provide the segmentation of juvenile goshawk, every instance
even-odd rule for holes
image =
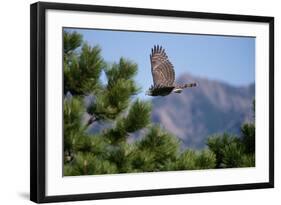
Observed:
[[[146,93],[146,95],[155,96],[164,96],[168,95],[173,92],[174,93],[181,93],[185,88],[194,87],[198,84],[194,83],[191,83],[180,85],[175,84],[175,72],[173,66],[169,60],[167,55],[164,50],[161,46],[157,45],[152,48],[152,53],[150,54],[151,66],[151,70],[153,78],[153,84]]]

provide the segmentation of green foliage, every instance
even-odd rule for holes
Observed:
[[[140,171],[166,171],[173,166],[171,164],[176,161],[179,151],[179,141],[173,136],[166,132],[162,130],[157,126],[152,126],[149,130],[147,134],[143,139],[136,143],[136,147],[133,154],[133,169]]]
[[[215,154],[211,151],[207,149],[206,149],[202,151],[197,154],[196,163],[197,168],[200,169],[210,169],[215,168],[216,164],[216,158]]]
[[[241,167],[254,167],[255,165],[255,154],[245,154],[242,156],[242,160]]]
[[[249,139],[249,135],[245,135],[244,134],[242,138],[240,138],[236,136],[231,136],[225,133],[226,134],[213,136],[209,138],[207,144],[210,150],[215,154],[216,158],[216,168],[225,168],[244,167],[248,167],[255,166],[254,149],[254,144],[248,143],[244,143],[247,141],[244,139]],[[247,124],[246,123],[243,127],[247,126]]]
[[[232,142],[229,144],[224,146],[222,150],[223,156],[222,164],[221,165],[222,167],[231,168],[236,167],[240,167],[242,163],[242,159],[244,151],[241,143],[237,141],[238,142]]]
[[[78,32],[71,32],[73,33],[67,32],[65,30],[64,35],[64,54],[66,54],[73,53],[75,49],[76,49],[81,46],[82,42],[82,35],[77,33]]]
[[[216,168],[222,168],[245,167],[251,167],[255,166],[255,124],[251,123],[244,123],[241,128],[241,137],[236,136],[232,136],[226,133],[222,135],[218,135],[208,138],[207,144],[210,150],[215,153],[216,159]],[[253,111],[255,114],[255,99],[253,102]]]
[[[120,57],[119,63],[114,63],[110,65],[105,62],[101,56],[101,49],[97,46],[92,47],[82,41],[82,36],[75,32],[69,33],[64,31],[64,91],[65,95],[64,104],[64,137],[65,167],[64,171],[65,175],[101,174],[106,173],[116,173],[127,172],[132,169],[132,152],[134,145],[127,144],[127,139],[130,134],[144,128],[150,124],[150,114],[151,108],[150,103],[138,100],[132,101],[132,97],[138,93],[139,89],[133,79],[137,72],[137,65],[130,61]],[[114,126],[105,130],[97,135],[90,135],[87,131],[88,127],[98,122],[113,121]],[[108,82],[104,85],[102,84],[100,78],[103,70]],[[94,98],[92,101],[86,104],[83,97],[90,95]],[[89,119],[86,118],[88,112]]]
[[[201,151],[197,151],[191,150],[188,149],[181,154],[179,158],[176,162],[175,167],[176,170],[187,170],[204,169],[208,169],[215,168],[216,164],[216,158],[215,154],[211,151],[207,149]]]
[[[207,144],[209,148],[216,156],[216,168],[218,168],[225,167],[224,162],[226,154],[229,146],[235,145],[239,143],[239,138],[235,137],[236,136],[231,136],[225,133],[222,135],[218,135],[212,136],[208,138]]]
[[[196,158],[197,158],[196,154],[194,150],[190,150],[188,149],[181,154],[176,162],[175,167],[176,170],[193,170],[197,168],[196,162]]]
[[[70,98],[65,98],[64,101],[64,149],[71,152],[75,144],[83,133],[83,127],[81,123],[81,119],[84,111],[81,101],[79,98],[72,97]]]
[[[248,154],[254,154],[255,152],[255,124],[253,123],[245,123],[241,128],[241,134],[242,134],[241,138],[243,143],[245,147],[245,152]],[[255,100],[253,100],[253,113],[255,113]],[[253,115],[254,119],[255,119],[255,114]]]
[[[88,113],[95,116],[96,119],[105,120],[113,120],[121,114],[128,107],[130,103],[131,97],[135,95],[139,92],[139,89],[136,85],[134,79],[133,79],[137,72],[137,65],[131,62],[121,58],[118,64],[114,64],[106,67],[105,72],[107,79],[107,84],[100,92],[96,92],[96,98],[94,102],[88,106]]]
[[[242,139],[244,146],[245,144],[245,149],[246,153],[255,153],[255,126],[256,125],[247,123],[243,125],[241,129],[242,135]]]
[[[133,102],[128,112],[127,116],[123,116],[116,119],[116,123],[115,127],[106,131],[104,136],[108,139],[109,139],[112,144],[114,144],[125,141],[129,134],[137,131],[149,125],[150,121],[150,112],[151,108],[149,103],[147,102],[143,102],[139,100],[135,100],[137,101]],[[140,114],[141,112],[141,116],[140,118]]]
[[[110,147],[110,150],[108,150],[110,154],[109,160],[116,165],[117,169],[118,169],[118,173],[125,173],[132,172],[132,166],[131,162],[132,158],[131,154],[133,153],[132,146],[126,142],[122,142],[117,145],[114,145]]]
[[[120,58],[119,63],[115,63],[110,67],[106,70],[106,74],[108,81],[108,87],[114,87],[114,83],[115,84],[119,81],[126,80],[124,81],[129,80],[134,84],[134,82],[132,79],[137,73],[137,64],[134,63],[130,61],[123,59],[125,58]],[[132,91],[136,89],[131,87]]]
[[[138,68],[136,63],[121,57],[117,63],[110,64],[104,61],[101,54],[101,48],[97,46],[92,47],[83,41],[82,36],[75,32],[64,32],[64,149],[64,176],[141,172],[149,172],[160,171],[205,169],[235,167],[249,167],[255,165],[255,125],[249,123],[241,126],[241,138],[227,134],[213,136],[208,139],[207,146],[204,150],[181,150],[179,140],[159,126],[151,123],[151,103],[134,98],[141,90],[134,81]],[[89,134],[88,127],[107,122],[112,126],[104,128],[99,134]],[[139,138],[132,143],[128,143],[128,137],[137,133]],[[101,81],[101,73],[105,72],[106,82]],[[86,100],[90,95],[92,100]]]
[[[82,152],[78,152],[75,156],[75,159],[70,163],[65,165],[64,170],[64,175],[68,176],[79,175],[90,175],[94,173],[97,174],[110,174],[117,173],[117,169],[115,165],[104,159],[99,157],[94,154],[86,152],[87,153]]]
[[[124,119],[124,123],[126,126],[126,131],[130,133],[134,132],[143,128],[150,124],[150,118],[151,106],[149,102],[143,102],[139,100],[136,100],[132,105],[129,110],[129,111],[128,115]]]
[[[100,88],[101,84],[99,79],[101,72],[105,65],[100,53],[101,53],[101,49],[97,46],[91,47],[86,44],[84,44],[81,49],[80,55],[73,55],[71,59],[64,63],[64,93],[70,92],[73,95],[88,95],[94,92]]]

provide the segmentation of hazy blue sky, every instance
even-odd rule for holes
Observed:
[[[239,37],[183,34],[153,33],[145,32],[112,31],[106,30],[81,29],[66,29],[72,31],[74,30],[82,34],[84,39],[91,45],[99,45],[102,49],[102,55],[106,61],[113,62],[118,62],[121,56],[131,60],[138,64],[138,74],[135,79],[142,88],[142,92],[138,97],[144,97],[145,91],[149,88],[152,83],[152,77],[150,71],[150,61],[149,57],[152,47],[157,44],[161,45],[166,50],[167,54],[175,69],[176,77],[183,73],[189,73],[193,75],[199,76],[222,81],[238,86],[243,85],[247,85],[255,81],[255,38],[249,37]]]

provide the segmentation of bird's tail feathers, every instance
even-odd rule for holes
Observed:
[[[177,88],[183,89],[191,87],[195,87],[199,85],[196,83],[188,83],[186,84],[177,86],[179,87]]]

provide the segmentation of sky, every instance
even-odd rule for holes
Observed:
[[[135,79],[143,91],[137,96],[141,98],[146,98],[145,92],[153,83],[152,79],[150,61],[149,56],[151,52],[151,48],[155,45],[160,45],[165,49],[169,59],[174,66],[176,78],[182,74],[187,73],[192,75],[225,82],[231,85],[238,86],[247,85],[255,81],[255,37],[249,37],[227,36],[188,34],[158,33],[144,32],[120,31],[89,29],[64,29],[67,31],[75,31],[82,34],[84,40],[92,46],[99,45],[102,50],[102,56],[109,63],[118,62],[121,56],[131,60],[138,64],[138,73]]]

